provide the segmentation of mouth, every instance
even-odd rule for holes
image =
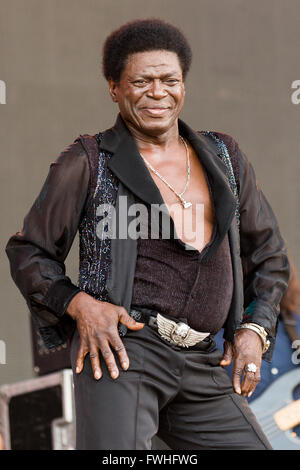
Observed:
[[[167,112],[169,108],[165,107],[144,107],[146,108],[142,108],[142,112],[143,111],[153,116],[158,116],[162,115]]]

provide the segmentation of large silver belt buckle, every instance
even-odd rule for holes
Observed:
[[[206,338],[211,333],[205,333],[199,332],[191,328],[185,323],[181,322],[177,323],[164,317],[158,313],[156,318],[157,322],[158,330],[159,334],[165,339],[171,343],[177,346],[186,347],[190,347],[196,344]]]

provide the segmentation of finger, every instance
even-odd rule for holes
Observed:
[[[252,395],[257,385],[260,381],[261,379],[259,370],[258,369],[255,373],[253,372],[247,372],[246,370],[242,386],[242,394],[249,397]]]
[[[252,372],[249,372],[245,371],[242,384],[241,385],[241,392],[242,396],[247,396],[250,392],[252,388],[254,381],[254,375],[256,375]]]
[[[127,370],[129,366],[129,357],[128,357],[126,349],[123,343],[120,338],[121,337],[116,336],[112,336],[109,340],[111,344],[117,353],[118,355],[119,360],[123,369]]]
[[[241,381],[244,368],[244,363],[243,363],[240,361],[236,360],[234,364],[233,373],[233,386],[236,393],[241,394]]]
[[[112,378],[115,379],[118,377],[119,373],[118,367],[117,367],[114,355],[112,351],[108,342],[109,341],[102,341],[100,344],[100,349],[103,357],[107,366],[109,372]]]
[[[119,321],[128,328],[134,330],[139,330],[143,328],[145,324],[140,322],[135,321],[128,313],[124,307],[120,307],[119,310]]]
[[[225,341],[224,344],[224,349],[223,356],[220,362],[220,365],[223,366],[228,366],[231,364],[233,356],[233,349],[232,344],[227,341]]]
[[[80,343],[80,344],[77,355],[76,364],[76,372],[77,374],[81,372],[82,371],[85,357],[88,351],[88,350],[87,346],[83,343]]]
[[[91,345],[90,348],[89,354],[92,368],[94,377],[97,380],[101,379],[102,373],[100,365],[100,362],[98,348],[96,345]]]

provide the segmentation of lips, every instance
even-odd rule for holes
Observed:
[[[142,108],[142,110],[147,112],[152,115],[160,115],[166,112],[169,108],[163,107],[144,107],[146,108]]]

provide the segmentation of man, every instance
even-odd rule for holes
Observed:
[[[287,286],[289,271],[286,249],[273,212],[256,182],[252,166],[231,137],[224,134],[197,133],[179,118],[185,95],[185,79],[191,63],[191,50],[183,34],[176,28],[159,19],[133,21],[113,32],[106,40],[103,52],[103,68],[112,100],[118,105],[119,113],[115,126],[95,136],[82,135],[52,164],[44,187],[24,222],[23,230],[11,237],[6,248],[11,264],[12,276],[26,299],[44,341],[49,348],[62,344],[72,333],[71,356],[75,389],[77,436],[77,449],[151,449],[151,438],[157,433],[171,449],[269,449],[270,445],[248,407],[245,396],[253,392],[258,381],[262,355],[270,358],[274,344],[279,301]],[[64,262],[78,228],[80,237],[80,268],[78,287],[66,276]],[[226,344],[223,359],[216,348],[213,337],[225,323]],[[223,367],[234,356],[235,371],[232,385]],[[145,215],[134,220],[135,203],[142,214],[151,210],[151,223]],[[229,148],[236,179],[227,173],[231,166],[225,151]],[[243,293],[243,273],[245,280],[245,316]]]

